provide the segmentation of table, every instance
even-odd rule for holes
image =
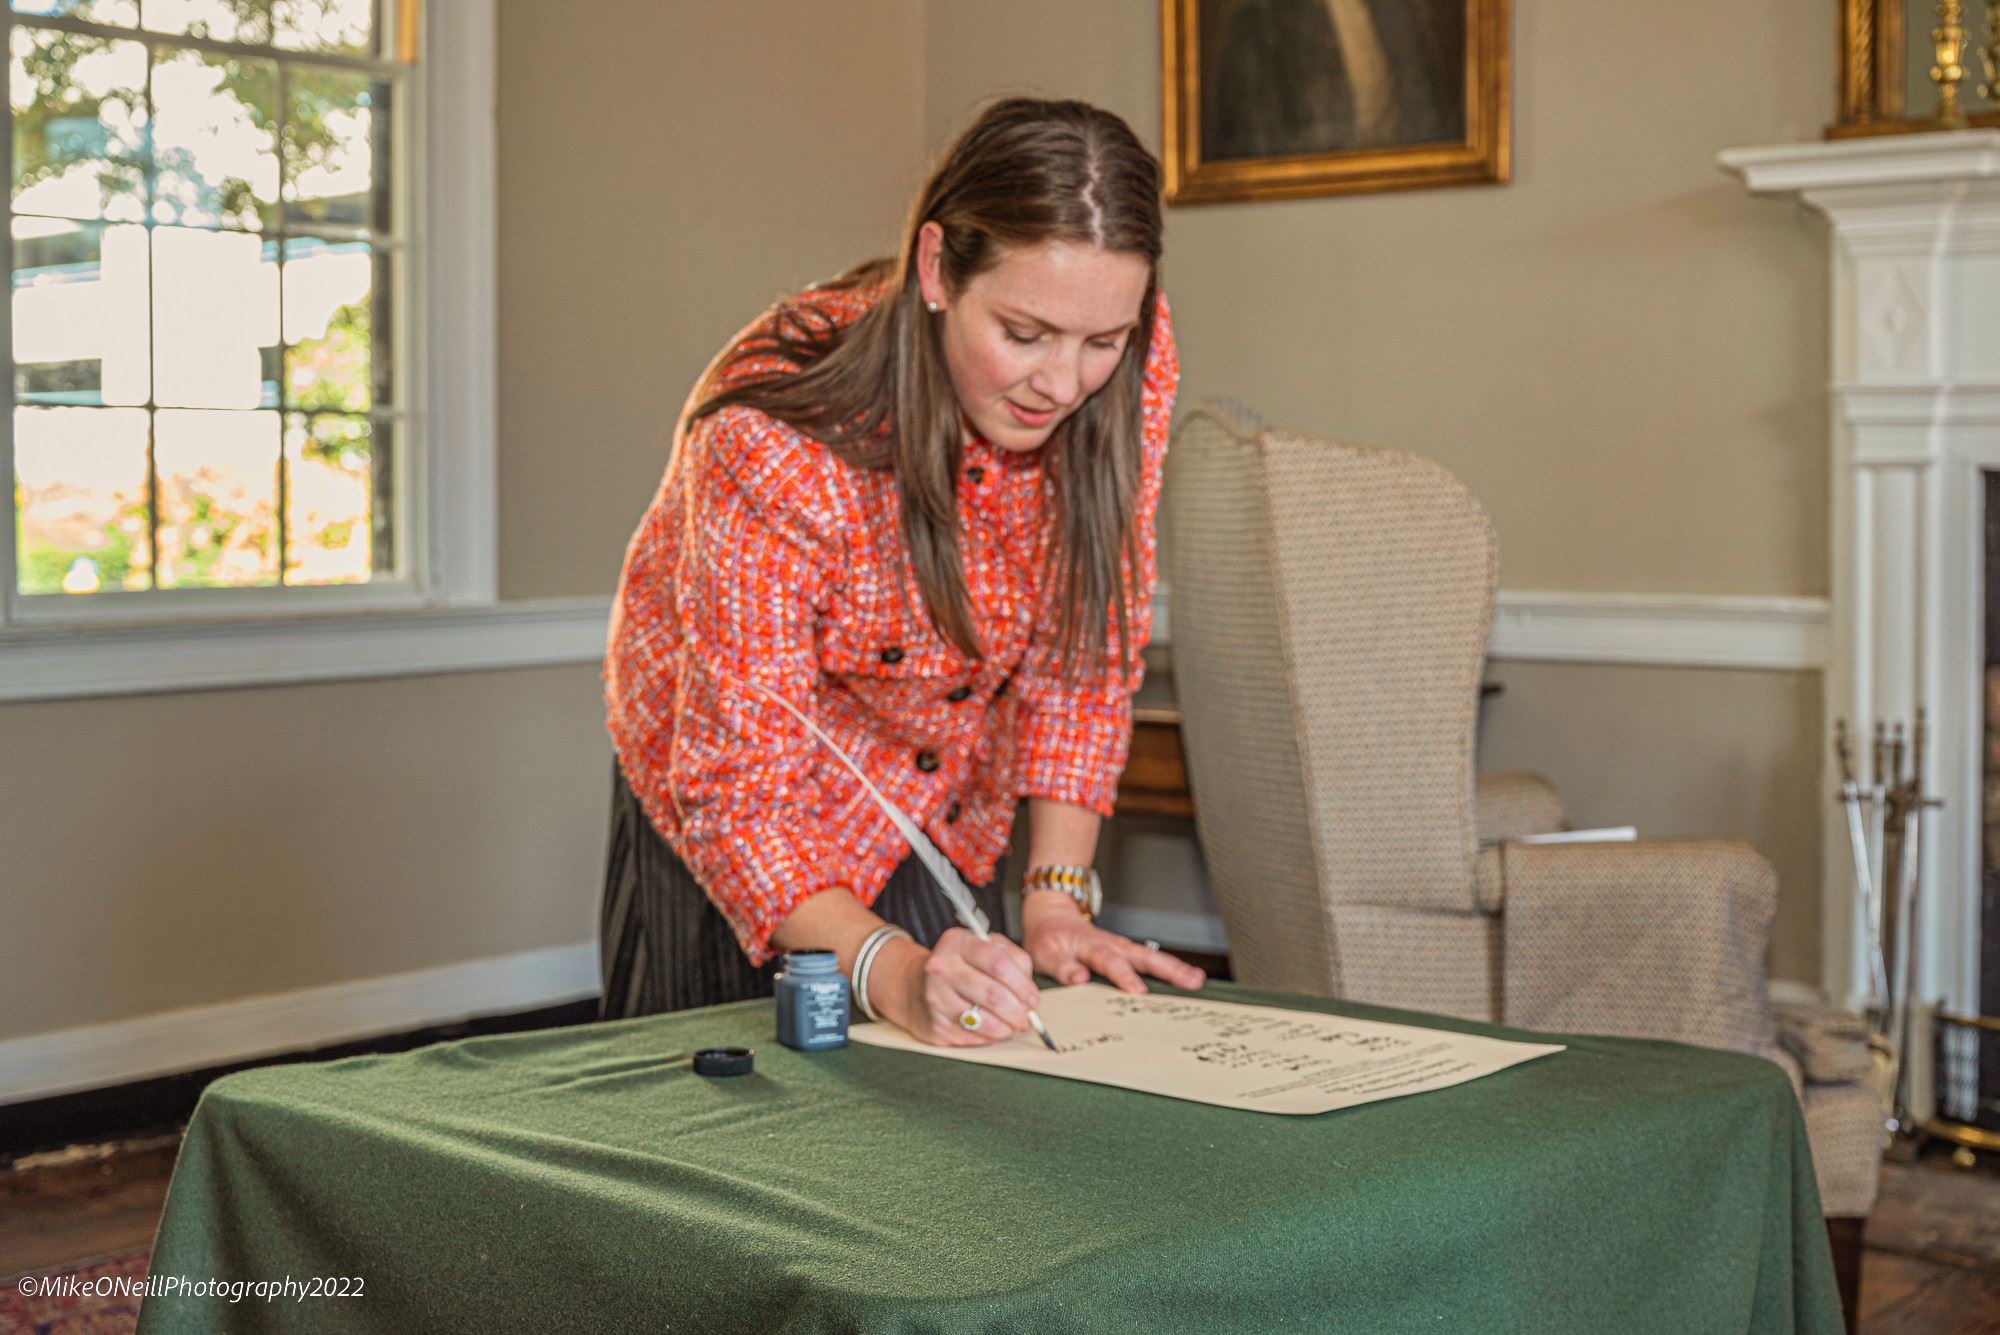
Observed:
[[[1570,1050],[1449,1090],[1304,1119],[1251,1113],[862,1046],[804,1055],[776,1045],[772,1004],[753,1002],[664,1016],[435,1045],[415,1052],[249,1070],[212,1083],[190,1124],[151,1259],[153,1275],[254,1281],[359,1276],[364,1297],[273,1302],[153,1297],[142,1308],[140,1335],[228,1331],[1014,1330],[1839,1331],[1840,1308],[1801,1116],[1785,1075],[1762,1059],[1668,1043],[1564,1036]],[[1514,1037],[1518,1030],[1211,983],[1204,995]],[[756,1074],[718,1081],[691,1073],[691,1050],[720,1043],[755,1046]]]
[[[1115,813],[1122,816],[1152,816],[1187,821],[1194,818],[1193,800],[1185,766],[1181,713],[1173,693],[1170,659],[1163,648],[1149,645],[1145,652],[1149,670],[1134,700],[1128,760],[1121,774],[1115,801]],[[1487,681],[1480,686],[1480,716],[1483,721],[1485,701],[1505,691],[1502,683]]]

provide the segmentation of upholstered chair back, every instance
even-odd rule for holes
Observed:
[[[1421,977],[1433,947],[1446,959],[1483,955],[1492,929],[1475,899],[1474,748],[1481,667],[1497,581],[1497,538],[1483,506],[1442,467],[1407,453],[1349,446],[1277,432],[1234,405],[1210,403],[1186,416],[1169,451],[1163,520],[1171,586],[1171,657],[1199,836],[1229,939],[1235,977],[1257,985],[1333,994],[1364,994],[1358,973],[1384,967]]]

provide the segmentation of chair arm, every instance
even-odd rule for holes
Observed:
[[[1508,1024],[1537,1029],[1673,1040],[1770,1056],[1777,1046],[1762,962],[1775,913],[1777,880],[1773,866],[1747,844],[1734,839],[1689,839],[1565,845],[1503,845],[1490,852],[1487,879],[1497,871],[1503,942],[1503,1016]]]
[[[1558,832],[1566,828],[1562,801],[1552,784],[1539,775],[1525,770],[1476,774],[1474,800],[1477,837],[1482,844],[1534,834]]]

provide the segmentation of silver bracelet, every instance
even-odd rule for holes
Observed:
[[[879,1018],[873,1009],[868,990],[870,973],[876,956],[889,941],[896,938],[913,939],[907,931],[893,924],[884,924],[870,933],[856,953],[852,973],[852,988],[857,1004],[871,1022]]]
[[[868,1019],[873,1020],[874,1016],[863,990],[866,978],[867,968],[887,929],[886,924],[875,929],[865,938],[855,953],[851,970],[851,989],[856,1004]]]
[[[885,924],[871,932],[857,952],[852,975],[853,991],[858,1005],[868,1019],[872,1021],[877,1019],[868,995],[869,976],[875,956],[893,933],[890,925]]]

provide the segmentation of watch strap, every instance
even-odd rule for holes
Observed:
[[[1087,918],[1094,920],[1101,908],[1101,883],[1094,867],[1050,864],[1032,868],[1025,874],[1022,884],[1023,895],[1041,890],[1054,890],[1065,894],[1074,900]]]

